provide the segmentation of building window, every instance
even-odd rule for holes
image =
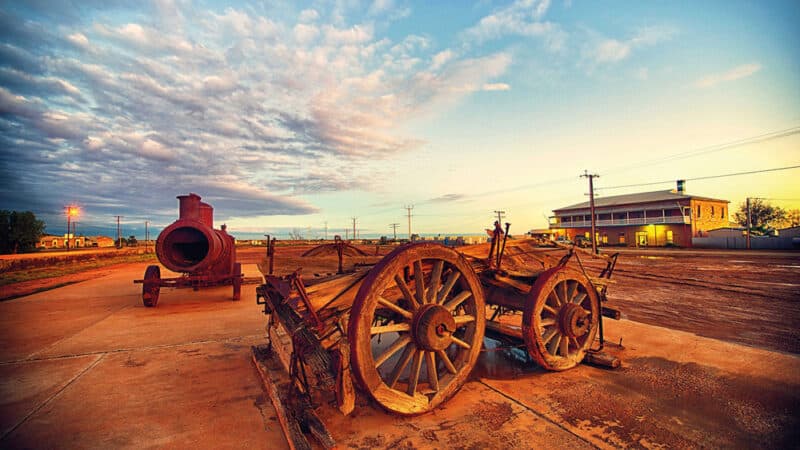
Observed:
[[[725,219],[725,207],[722,207],[721,210],[721,218]]]
[[[602,243],[604,244],[608,244],[608,236],[607,234],[603,234],[602,237]]]
[[[590,239],[590,231],[589,233],[588,231],[584,233],[584,237],[587,239]]]
[[[666,243],[669,244],[673,244],[673,231],[671,230],[666,230]]]
[[[619,233],[618,240],[620,245],[621,244],[625,244],[626,242],[626,237],[625,233]]]
[[[701,206],[699,205],[697,205],[697,215],[696,213],[698,220],[701,216]]]
[[[711,209],[711,217],[713,217],[715,213],[715,208],[712,204]]]

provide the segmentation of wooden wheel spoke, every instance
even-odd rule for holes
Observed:
[[[443,305],[447,310],[451,312],[455,311],[458,306],[466,300],[472,296],[472,292],[467,290],[461,292],[451,300]]]
[[[543,307],[543,311],[546,311],[552,314],[553,315],[557,315],[558,311],[554,308],[546,304],[544,304]]]
[[[583,292],[578,292],[573,301],[574,304],[579,305],[587,298],[587,293]]]
[[[407,393],[412,396],[415,394],[419,380],[420,371],[423,358],[423,350],[416,350],[413,357],[413,361],[409,375],[409,379]]]
[[[580,349],[581,346],[580,345],[576,338],[572,337],[570,337],[570,342],[576,349]]]
[[[471,349],[471,345],[464,341],[454,336],[451,336],[452,341],[457,345],[465,349]]]
[[[378,296],[378,303],[383,306],[404,317],[408,319],[412,319],[412,313],[408,311],[403,309],[397,305],[388,300],[381,296]]]
[[[457,327],[468,323],[474,322],[476,319],[476,317],[472,315],[459,315],[453,317]]]
[[[416,347],[412,344],[407,344],[404,351],[399,361],[396,364],[391,373],[387,381],[387,385],[393,389],[403,371],[408,365],[411,359],[416,351]]]
[[[430,387],[433,391],[438,392],[439,390],[439,385],[437,372],[436,367],[435,354],[432,350],[426,353],[426,364],[427,368],[428,380]]]
[[[433,303],[437,301],[436,296],[439,289],[441,280],[441,276],[444,265],[444,260],[437,260],[434,265],[431,277],[430,285],[426,294],[426,303]]]
[[[543,319],[540,321],[540,325],[544,327],[554,325],[556,324],[556,320],[551,318],[549,319]]]
[[[551,327],[546,330],[542,337],[542,341],[544,345],[546,345],[554,338],[558,331],[557,327]]]
[[[410,342],[411,338],[409,335],[405,335],[397,340],[385,351],[375,360],[375,365],[377,369],[379,367],[401,349],[403,348]]]
[[[402,277],[397,273],[394,278],[396,284],[402,293],[406,301],[412,306],[412,310],[416,310],[420,305],[412,295],[405,282]]]
[[[567,291],[567,281],[563,281],[557,286],[556,290],[560,292],[556,292],[560,300],[562,305],[567,303],[569,299],[568,300]]]
[[[569,303],[573,300],[576,293],[578,287],[578,283],[574,280],[569,280],[571,281],[566,282],[567,286],[567,295],[564,300],[565,300],[565,303]]]
[[[436,298],[438,303],[442,303],[447,297],[455,284],[461,275],[460,271],[454,270],[449,275],[447,280],[438,294]]]
[[[556,331],[555,335],[555,339],[551,340],[546,346],[548,351],[551,355],[555,356],[557,355],[557,351],[560,345],[560,343],[562,339],[562,335]]]
[[[560,354],[565,357],[569,355],[569,338],[566,336],[562,336],[562,338],[560,342],[559,349]]]
[[[422,269],[421,259],[413,262],[414,271],[415,289],[416,287],[415,297],[419,304],[425,304],[424,273]]]
[[[410,331],[410,324],[406,323],[395,323],[397,324],[392,324],[380,326],[375,326],[371,327],[371,335],[387,333],[392,332],[399,332],[403,331],[407,332]]]
[[[551,292],[550,292],[545,303],[545,306],[549,303],[556,307],[557,308],[561,306],[561,301],[557,294],[555,289]]]
[[[444,364],[447,370],[452,374],[456,374],[457,370],[453,364],[444,350],[437,350],[436,353],[442,361]]]

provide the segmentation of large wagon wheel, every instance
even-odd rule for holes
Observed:
[[[596,290],[586,276],[576,270],[563,267],[554,267],[538,277],[528,296],[523,314],[523,335],[530,355],[542,367],[549,370],[560,371],[569,369],[580,363],[591,346],[598,328],[600,309],[599,300]]]
[[[479,281],[470,265],[454,250],[431,242],[399,247],[381,260],[370,272],[359,289],[352,308],[348,330],[351,349],[351,359],[356,379],[375,401],[387,410],[404,415],[418,414],[431,410],[449,398],[464,384],[480,353],[485,329],[484,299]]]
[[[144,306],[149,307],[154,307],[157,305],[159,298],[161,282],[160,275],[160,267],[156,265],[149,265],[146,269],[142,285],[143,285],[142,292],[142,298]]]

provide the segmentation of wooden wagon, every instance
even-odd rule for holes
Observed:
[[[350,272],[305,281],[297,271],[287,276],[265,275],[265,283],[257,288],[257,300],[269,317],[267,329],[273,353],[282,360],[290,375],[294,397],[311,396],[313,390],[332,394],[339,409],[346,414],[353,411],[357,386],[385,410],[405,416],[428,412],[447,400],[465,383],[482,349],[485,334],[504,341],[523,343],[530,357],[545,369],[561,371],[571,368],[602,347],[602,315],[607,285],[617,258],[581,253],[576,249],[549,249],[537,247],[534,240],[508,240],[508,246],[496,231],[492,243],[454,249],[430,242],[402,244],[374,265]],[[592,266],[597,273],[591,276],[580,259],[598,258]],[[509,312],[521,317],[517,324],[507,322]],[[613,309],[604,310],[610,316],[620,317]]]

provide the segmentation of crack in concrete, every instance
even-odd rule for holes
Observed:
[[[30,412],[9,430],[0,438],[0,441],[3,441],[28,420],[32,416],[56,399],[63,392],[86,373],[97,365],[105,356],[105,354],[101,354],[91,363],[79,373],[67,382],[64,386],[34,409]]]
[[[514,403],[529,411],[543,420],[556,426],[562,430],[574,436],[589,445],[597,449],[602,449],[597,444],[578,434],[573,430],[555,421],[543,414],[531,408],[527,405],[499,390],[479,379],[477,381],[491,390],[499,394]]]
[[[28,357],[24,359],[0,362],[0,366],[14,364],[33,362],[75,358],[86,356],[99,355],[103,356],[109,354],[129,352],[144,350],[153,350],[173,348],[195,345],[236,342],[248,339],[259,338],[264,338],[262,334],[248,335],[215,340],[204,340],[184,342],[179,343],[117,349],[56,356],[36,358]]]

